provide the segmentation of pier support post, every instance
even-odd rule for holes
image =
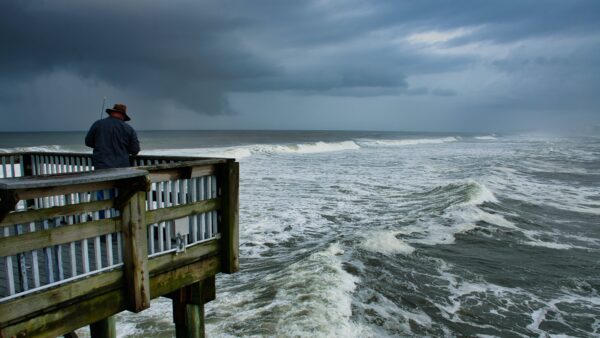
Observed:
[[[203,282],[198,282],[180,289],[169,295],[173,302],[173,320],[175,324],[177,338],[205,338],[204,315],[204,300],[202,286]]]
[[[97,322],[90,324],[90,328],[91,338],[116,338],[116,327],[115,320],[114,316],[110,316]]]
[[[124,245],[124,277],[126,285],[126,289],[125,298],[128,310],[134,312],[139,312],[150,307],[150,297],[147,240],[147,228],[145,218],[146,211],[145,206],[146,200],[145,191],[138,191],[132,195],[125,205],[122,210],[122,221]]]
[[[222,259],[221,264],[221,271],[230,274],[239,271],[239,163],[234,161],[229,161],[223,166],[223,170],[219,174],[219,178],[221,190],[221,194],[223,203],[221,215],[222,233],[221,239],[223,250],[221,255]]]

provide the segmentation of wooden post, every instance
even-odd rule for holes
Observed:
[[[91,338],[116,338],[116,329],[115,320],[114,316],[110,316],[106,318],[94,323],[90,324],[90,328]]]
[[[151,306],[150,305],[149,272],[148,267],[147,244],[147,228],[145,218],[146,209],[145,202],[146,191],[135,192],[122,209],[122,221],[124,248],[123,256],[124,262],[124,278],[126,285],[125,297],[127,309],[133,312],[139,312]]]
[[[173,320],[175,324],[177,338],[201,338],[205,337],[204,315],[204,303],[202,295],[202,282],[197,282],[176,291],[169,295],[173,302]]]
[[[223,248],[221,266],[221,271],[225,273],[236,273],[239,269],[239,163],[234,161],[229,161],[223,165],[220,175],[220,185],[223,205],[221,215],[222,227],[221,231],[222,235],[221,239]]]

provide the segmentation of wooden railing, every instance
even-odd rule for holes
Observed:
[[[238,193],[239,171],[238,163],[231,159],[205,159],[181,157],[137,156],[131,159],[137,167],[94,171],[89,154],[63,153],[15,153],[0,155],[4,180],[0,178],[0,333],[2,337],[19,336],[56,336],[80,327],[104,320],[125,309],[138,312],[150,306],[150,299],[168,295],[183,309],[175,318],[178,330],[194,330],[186,316],[186,312],[214,298],[214,277],[217,272],[233,273],[239,269],[238,252]]]

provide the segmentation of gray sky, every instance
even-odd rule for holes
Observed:
[[[535,127],[584,126],[600,124],[600,1],[586,1],[366,1],[344,0],[290,1],[195,1],[21,1],[3,0],[0,4],[0,131],[37,130],[85,130],[100,114],[103,96],[107,96],[107,106],[119,101],[128,104],[133,126],[139,129],[330,129],[363,130],[502,131]]]

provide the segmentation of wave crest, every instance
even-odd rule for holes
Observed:
[[[360,147],[355,141],[331,142],[320,142],[295,144],[259,144],[244,146],[232,147],[210,148],[171,149],[152,150],[143,152],[144,154],[159,155],[197,156],[226,157],[231,157],[239,159],[248,157],[259,154],[283,154],[287,153],[292,154],[306,154],[354,150],[360,149]]]
[[[409,146],[425,144],[441,144],[454,142],[458,141],[458,137],[446,137],[444,138],[437,138],[415,139],[410,139],[388,140],[365,140],[366,144],[374,146],[386,146],[390,147],[397,146]]]

